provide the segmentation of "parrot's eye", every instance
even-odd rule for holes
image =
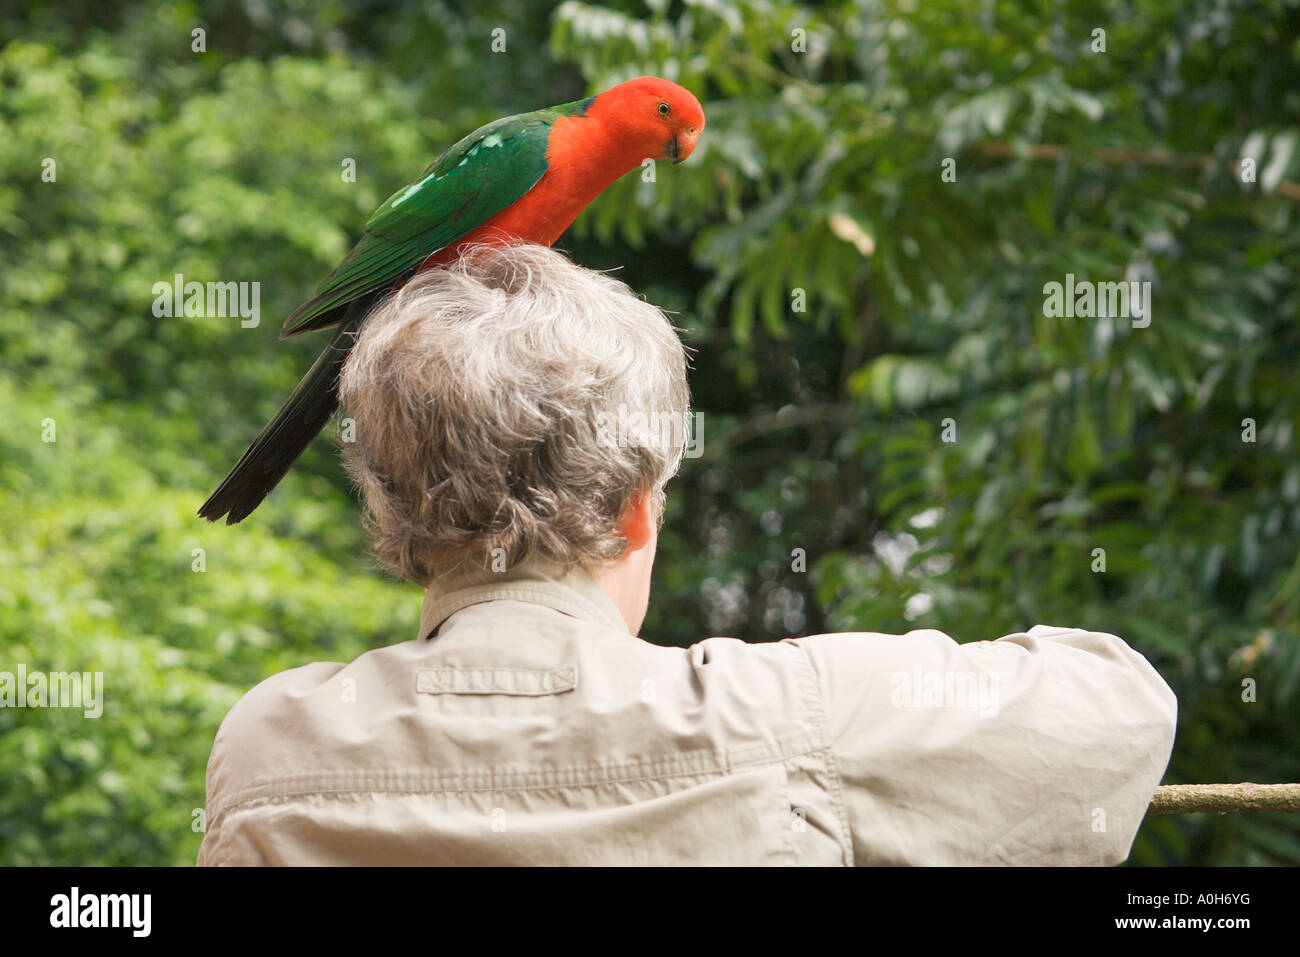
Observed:
[[[669,104],[660,100],[657,107],[657,110],[660,116],[667,117],[671,111]]]

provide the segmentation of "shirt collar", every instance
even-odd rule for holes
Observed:
[[[495,600],[511,600],[532,603],[558,611],[580,620],[594,622],[627,634],[627,624],[613,602],[591,575],[579,565],[566,566],[552,561],[532,559],[511,570],[499,573],[484,571],[457,574],[437,580],[426,588],[421,611],[419,638],[427,638],[452,615],[468,606]]]

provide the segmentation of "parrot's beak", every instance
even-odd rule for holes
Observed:
[[[690,156],[694,149],[699,135],[698,130],[694,128],[690,128],[674,136],[668,143],[665,150],[667,157],[671,159],[675,165],[681,164]]]

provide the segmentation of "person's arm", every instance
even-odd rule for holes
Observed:
[[[850,823],[857,863],[1068,865],[1122,863],[1168,762],[1175,732],[1177,703],[1173,692],[1146,660],[1114,635],[1038,625],[1027,633],[962,645],[933,629],[896,636],[861,634],[820,635],[796,640],[811,658],[821,696],[825,724]]]
[[[234,840],[237,825],[221,812],[225,801],[225,790],[231,786],[227,766],[227,736],[230,720],[229,715],[219,729],[207,764],[205,822],[204,835],[196,862],[197,866],[261,866],[267,863],[254,844],[247,841]]]
[[[344,666],[338,663],[318,662],[272,675],[255,686],[235,704],[217,729],[206,770],[205,833],[196,862],[198,866],[260,866],[281,863],[279,856],[295,835],[279,781],[309,769],[311,749],[298,735],[309,733],[313,724],[304,720],[300,706],[303,700]],[[267,800],[243,801],[253,785],[258,785]]]

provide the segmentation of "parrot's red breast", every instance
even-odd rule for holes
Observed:
[[[640,77],[599,94],[581,115],[561,116],[552,124],[546,156],[547,170],[537,184],[523,196],[423,263],[420,271],[449,263],[470,245],[524,242],[552,246],[590,202],[618,178],[641,166],[644,160],[670,158],[679,163],[689,156],[705,123],[702,107],[694,95],[677,84],[655,77]]]

